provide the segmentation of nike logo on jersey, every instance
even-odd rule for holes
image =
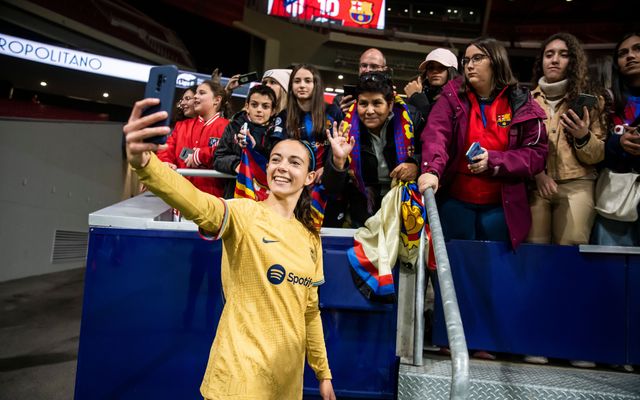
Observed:
[[[280,241],[276,240],[270,240],[265,237],[262,238],[263,243],[267,243],[265,244],[271,243],[275,243]]]

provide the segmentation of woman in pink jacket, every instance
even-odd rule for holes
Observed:
[[[422,145],[422,173],[418,181],[422,193],[428,186],[436,190],[441,187],[438,198],[440,214],[445,239],[454,239],[509,241],[514,249],[526,238],[532,223],[525,182],[544,170],[547,147],[547,137],[544,123],[545,113],[526,90],[519,87],[511,71],[506,49],[493,38],[482,38],[473,41],[466,47],[462,61],[464,78],[458,78],[447,83],[431,112],[426,126],[421,135]],[[464,155],[474,142],[479,142],[480,152],[469,160]]]

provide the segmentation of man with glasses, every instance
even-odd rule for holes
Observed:
[[[369,72],[388,71],[388,68],[386,64],[386,60],[382,52],[375,48],[369,48],[361,54],[359,61],[359,67],[358,74],[361,75]],[[342,112],[342,119],[352,104],[354,104],[356,100],[352,95],[337,95],[334,99],[333,104],[340,108]]]

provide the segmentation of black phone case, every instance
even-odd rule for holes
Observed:
[[[149,115],[159,111],[166,111],[168,116],[165,120],[159,121],[151,126],[155,127],[162,126],[169,126],[172,117],[172,113],[174,106],[174,102],[178,70],[175,65],[164,65],[150,68],[149,78],[146,85],[144,98],[160,98],[160,103],[154,106],[150,107],[143,111],[142,116]],[[143,141],[147,142],[161,144],[166,143],[167,135],[151,137]]]
[[[571,105],[570,107],[578,116],[581,120],[583,117],[583,108],[585,105],[589,111],[596,105],[598,100],[596,96],[585,94],[580,94]]]
[[[258,79],[258,77],[257,72],[252,72],[247,74],[241,75],[239,76],[238,81],[239,85],[243,85],[250,82],[259,80]]]
[[[351,95],[349,96],[355,97],[356,91],[356,85],[344,85],[343,88],[344,92],[344,96]]]

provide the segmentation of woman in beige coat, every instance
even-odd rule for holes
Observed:
[[[604,159],[606,132],[604,120],[604,99],[599,96],[599,102],[591,109],[584,108],[582,119],[569,107],[581,93],[590,92],[587,80],[587,58],[579,42],[573,35],[566,33],[556,33],[544,41],[534,67],[534,81],[537,86],[532,95],[547,114],[546,125],[549,140],[546,170],[537,175],[530,191],[530,203],[533,223],[527,241],[534,243],[573,245],[588,243],[595,216],[594,203],[594,188],[597,175],[595,165]]]

